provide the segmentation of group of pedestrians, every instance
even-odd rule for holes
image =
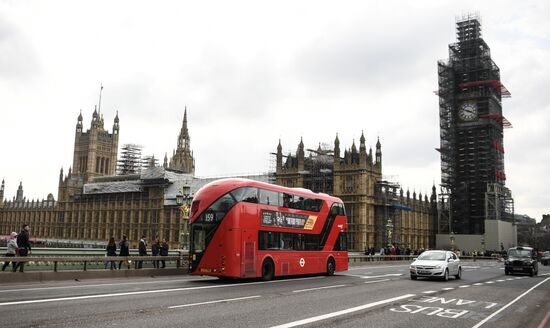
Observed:
[[[7,248],[6,252],[5,257],[25,257],[31,254],[31,248],[29,240],[29,234],[30,228],[27,224],[23,224],[21,232],[19,234],[16,232],[11,232],[10,237],[7,243]],[[15,272],[19,269],[20,273],[24,271],[25,261],[16,261],[15,259],[11,261],[12,265],[12,271]],[[10,261],[6,261],[2,267],[2,271],[6,270],[10,263]]]
[[[4,257],[13,257],[13,261],[6,261],[1,268],[5,272],[11,262],[13,272],[19,271],[24,273],[25,261],[17,261],[17,257],[26,257],[32,253],[30,242],[30,228],[27,224],[23,224],[20,233],[12,232],[7,243],[7,249]],[[118,261],[118,269],[120,270],[123,264],[130,270],[130,261],[128,260],[129,252],[129,241],[125,234],[117,244],[112,236],[106,247],[106,256],[111,257],[119,256],[125,258]],[[166,239],[160,240],[156,235],[151,246],[151,253],[153,257],[158,256],[168,256],[169,246]],[[147,239],[144,234],[139,242],[138,251],[140,256],[148,256],[148,250]],[[167,267],[165,260],[153,260],[153,267],[158,269]],[[117,269],[116,261],[105,261],[105,270],[110,263],[110,270]],[[144,260],[139,260],[135,262],[135,269],[142,269]]]
[[[117,256],[117,245],[113,236],[111,237],[106,248],[106,256],[112,257],[115,256],[126,257],[126,259],[119,261],[118,266],[119,271],[124,263],[127,268],[130,269],[130,264],[127,258],[129,255],[129,243],[126,235],[124,235],[122,239],[118,244],[119,253]],[[152,256],[168,256],[169,245],[166,239],[161,240],[157,237],[155,237],[151,246],[151,252]],[[146,235],[142,235],[138,245],[138,256],[148,256],[148,247]],[[166,264],[165,260],[153,260],[153,264],[154,268],[165,268]],[[137,260],[135,263],[135,269],[142,269],[144,260]],[[115,261],[110,261],[111,263],[110,270],[118,269],[116,267]],[[108,263],[106,260],[105,265],[105,269],[107,269]]]

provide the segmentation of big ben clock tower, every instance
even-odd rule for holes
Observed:
[[[491,58],[489,47],[481,37],[481,23],[476,14],[457,19],[457,42],[449,45],[449,60],[438,62],[438,71],[440,127],[440,149],[441,159],[442,215],[439,222],[439,233],[484,235],[485,231],[485,221],[490,219],[503,220],[513,217],[513,202],[510,192],[505,186],[506,177],[504,163],[503,129],[512,125],[502,116],[502,99],[511,95],[500,82],[500,70]]]

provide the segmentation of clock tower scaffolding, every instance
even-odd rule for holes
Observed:
[[[477,15],[468,15],[456,19],[457,35],[457,42],[449,45],[449,60],[438,62],[438,86],[440,125],[440,148],[437,149],[441,156],[441,181],[439,233],[474,234],[481,235],[485,233],[484,223],[486,219],[513,220],[513,202],[510,191],[505,187],[506,177],[504,167],[503,129],[512,126],[502,115],[502,98],[510,97],[508,90],[501,84],[499,67],[491,59],[489,47],[481,37],[481,24]]]

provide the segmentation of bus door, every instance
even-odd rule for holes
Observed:
[[[242,249],[241,256],[241,277],[256,277],[257,251],[258,246],[256,241],[257,239],[257,230],[252,229],[242,229],[241,240]]]

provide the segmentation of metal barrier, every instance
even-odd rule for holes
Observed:
[[[58,272],[60,263],[68,264],[67,263],[75,264],[74,263],[82,264],[82,270],[86,271],[89,269],[98,269],[98,265],[104,269],[114,262],[116,267],[118,263],[127,261],[129,268],[132,268],[132,262],[142,261],[145,263],[150,264],[162,261],[175,263],[175,267],[178,269],[183,267],[187,268],[187,259],[181,256],[130,256],[126,257],[114,256],[60,256],[56,257],[52,256],[28,256],[24,257],[0,257],[0,262],[23,262],[38,266],[42,269],[53,266],[53,271]],[[71,269],[78,269],[73,266]],[[38,270],[30,270],[34,272]]]
[[[420,255],[349,255],[348,260],[349,263],[364,262],[371,262],[394,261],[407,261],[411,262]],[[469,256],[468,256],[459,256],[459,259],[464,260],[470,260],[474,261],[479,260],[485,260],[502,261],[502,258],[494,257]]]
[[[129,251],[131,256],[125,257],[116,256],[110,257],[106,257],[104,249],[74,248],[33,248],[31,256],[23,257],[0,257],[0,266],[7,261],[12,262],[26,262],[25,270],[32,271],[52,271],[56,272],[66,270],[79,270],[86,271],[89,269],[107,269],[113,261],[117,268],[120,261],[125,262],[125,267],[135,268],[136,261],[143,261],[143,268],[154,268],[154,262],[161,261],[166,261],[166,267],[177,268],[187,268],[188,264],[188,252],[181,250],[173,250],[169,252],[169,256],[137,256],[139,250],[133,249]],[[398,261],[403,262],[411,262],[419,255],[366,255],[350,252],[348,259],[349,263],[386,262]],[[461,260],[485,260],[502,261],[502,258],[493,257],[465,256],[461,256]],[[0,254],[5,253],[5,246],[0,249]],[[10,265],[7,269],[11,269]]]

